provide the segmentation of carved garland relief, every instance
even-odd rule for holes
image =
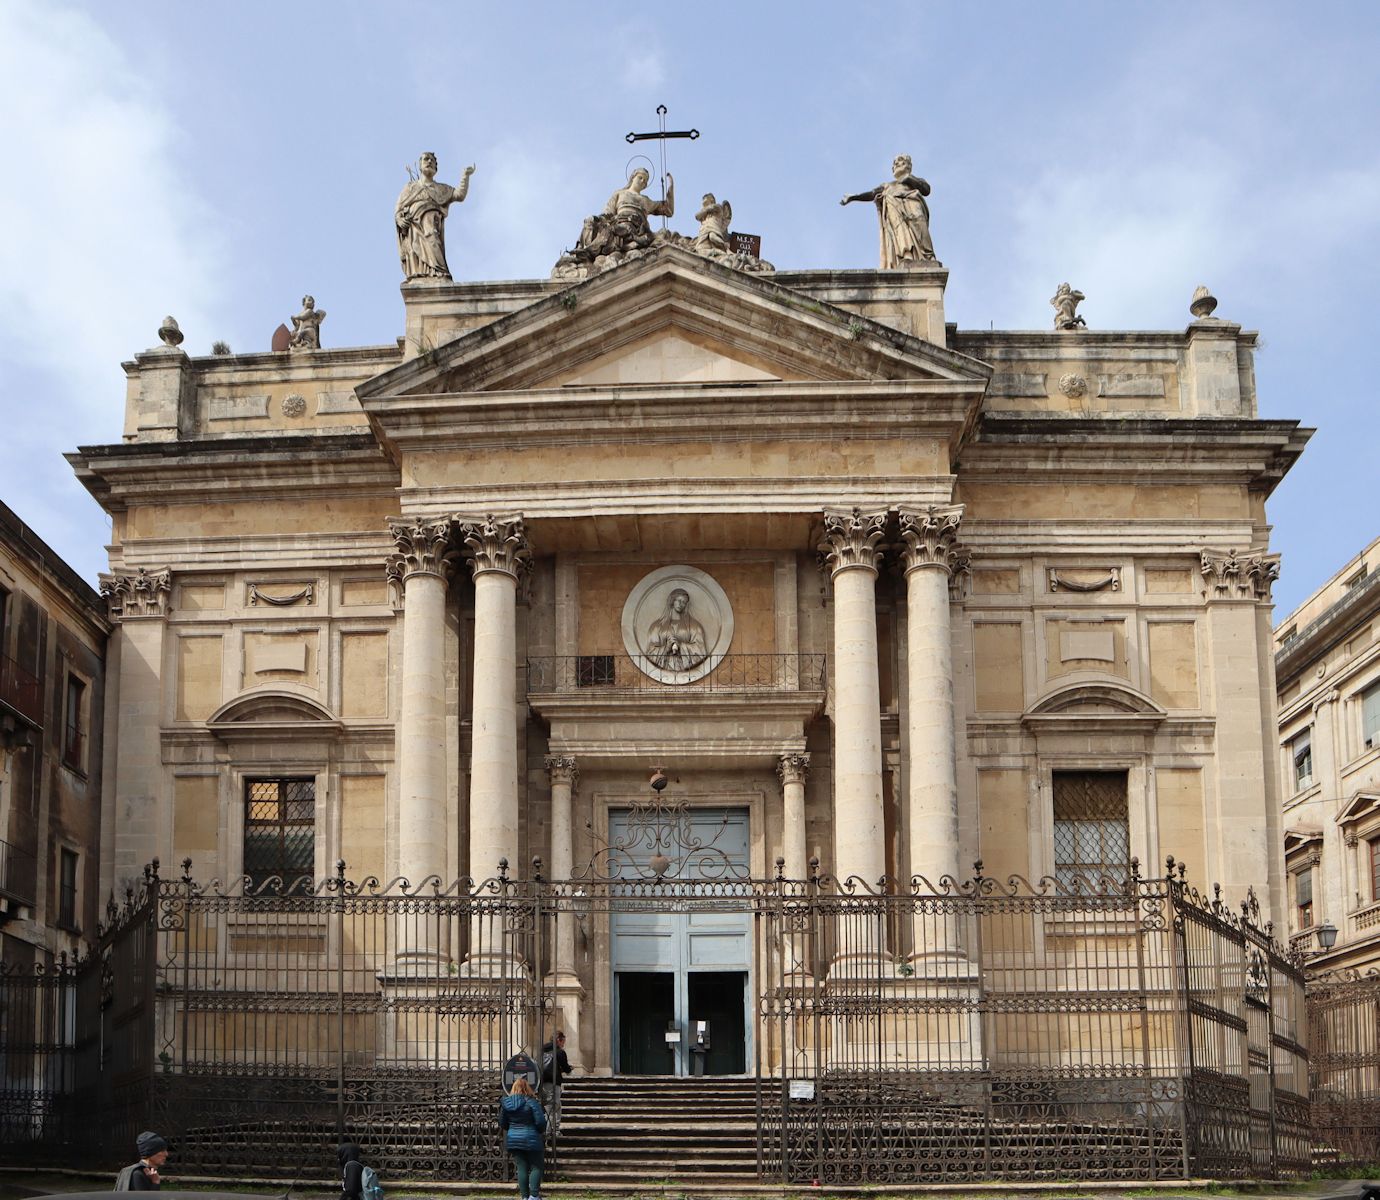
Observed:
[[[708,675],[719,664],[731,645],[734,626],[732,608],[722,587],[706,572],[687,565],[673,565],[654,570],[632,587],[622,613],[622,637],[627,654],[643,673],[665,684],[689,683]]]

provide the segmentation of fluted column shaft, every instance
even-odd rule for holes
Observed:
[[[804,880],[807,873],[807,845],[805,811],[805,783],[810,757],[807,753],[781,755],[777,768],[783,791],[783,829],[782,856],[784,860],[783,873],[788,880]]]
[[[444,643],[447,578],[452,566],[451,528],[448,521],[411,523],[393,522],[390,527],[398,550],[388,561],[388,577],[403,588],[404,606],[401,693],[398,740],[398,872],[416,885],[431,875],[446,879],[448,838],[446,794]]]
[[[966,568],[967,554],[955,541],[963,508],[951,507],[916,512],[901,510],[900,519],[907,597],[907,707],[909,870],[937,885],[942,875],[959,876],[959,831],[953,709],[952,659],[948,587],[953,571]]]
[[[834,596],[834,646],[833,650],[834,714],[835,874],[842,879],[855,874],[874,887],[885,871],[880,710],[875,590],[880,555],[877,549],[885,528],[886,512],[863,513],[855,509],[850,513],[826,512],[825,539],[820,548],[831,570]]]
[[[500,858],[518,868],[518,780],[516,694],[516,593],[519,577],[531,560],[521,518],[487,518],[481,521],[461,522],[460,528],[474,571],[475,602],[470,800],[470,874],[477,880],[496,874]]]
[[[545,762],[551,781],[551,823],[550,878],[557,881],[568,880],[572,872],[573,858],[572,845],[573,831],[572,808],[573,792],[578,773],[575,759],[569,756],[547,755]],[[575,969],[574,914],[558,911],[556,915],[555,970],[557,974],[573,974]]]

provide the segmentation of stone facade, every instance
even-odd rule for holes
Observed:
[[[102,787],[105,747],[107,623],[105,602],[10,509],[0,503],[0,960],[12,968],[51,967],[55,955],[74,952],[93,935],[109,894],[98,887],[106,791]],[[125,599],[130,608],[142,602],[143,591]]]
[[[1311,953],[1310,966],[1319,969],[1347,967],[1363,970],[1380,965],[1380,542],[1377,538],[1275,628],[1275,652],[1278,692],[1278,756],[1283,782],[1284,843],[1287,873],[1287,931],[1294,945]],[[1334,949],[1323,953],[1316,929],[1329,923],[1337,930]]]
[[[1014,873],[1028,877],[1181,860],[1237,903],[1251,886],[1276,916],[1284,904],[1279,785],[1273,754],[1267,496],[1303,448],[1307,430],[1256,415],[1251,332],[1210,317],[1173,332],[963,332],[944,323],[944,267],[746,274],[669,244],[582,282],[404,283],[404,337],[384,347],[193,359],[166,345],[130,362],[125,442],[68,456],[113,520],[112,573],[157,581],[119,609],[114,841],[102,886],[117,884],[155,854],[224,879],[247,867],[246,789],[263,779],[313,781],[309,866],[321,878],[343,857],[350,876],[491,876],[503,857],[515,872],[577,873],[659,765],[689,805],[746,812],[751,873],[824,871],[867,878]],[[557,981],[576,1058],[607,1070],[614,1054],[606,937],[597,935]],[[1110,798],[1092,815],[1059,808],[1093,775]]]

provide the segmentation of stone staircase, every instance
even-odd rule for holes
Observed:
[[[573,1184],[646,1184],[693,1180],[703,1184],[733,1184],[757,1182],[757,1128],[754,1080],[728,1077],[681,1078],[649,1076],[574,1077],[563,1085],[560,1136],[550,1164],[552,1181]]]

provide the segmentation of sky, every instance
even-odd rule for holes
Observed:
[[[629,167],[628,131],[654,129],[662,103],[671,129],[698,128],[701,138],[668,146],[682,213],[671,225],[693,234],[689,203],[708,190],[732,201],[736,227],[762,235],[763,255],[782,269],[876,265],[875,213],[837,198],[881,183],[902,150],[930,182],[933,241],[950,274],[946,315],[962,327],[1050,328],[1053,288],[1066,279],[1088,296],[1080,310],[1092,328],[1182,329],[1194,286],[1206,282],[1221,302],[1216,315],[1262,332],[1257,371],[1262,417],[1297,419],[1319,432],[1267,507],[1284,570],[1274,593],[1279,620],[1380,533],[1374,478],[1380,439],[1377,387],[1368,365],[1380,310],[1380,3],[1177,3],[713,3],[690,7],[511,3],[152,4],[0,1],[0,402],[8,419],[0,448],[0,497],[89,580],[104,566],[110,522],[75,480],[61,453],[121,438],[125,360],[152,344],[163,315],[176,315],[194,355],[223,338],[237,351],[262,350],[308,291],[327,312],[325,346],[391,343],[404,325],[391,211],[409,162],[434,149],[445,181],[475,162],[470,198],[448,220],[448,257],[457,280],[543,277]]]

